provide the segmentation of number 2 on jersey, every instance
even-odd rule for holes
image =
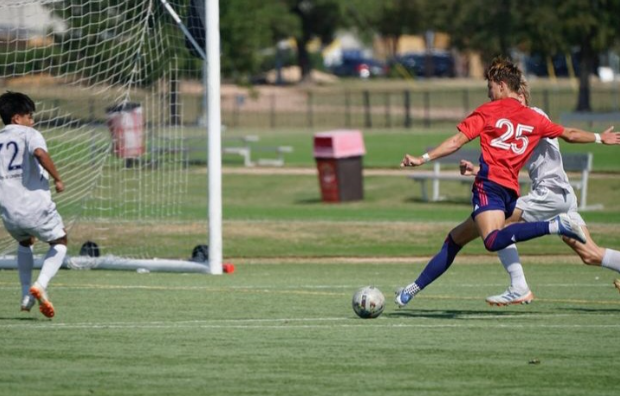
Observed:
[[[532,133],[535,127],[518,123],[516,129],[511,121],[507,119],[499,119],[496,124],[497,129],[505,129],[505,132],[499,137],[492,140],[490,144],[491,146],[505,150],[510,150],[519,155],[523,154],[527,149],[529,142],[528,137],[523,135],[524,133]],[[516,142],[509,142],[512,138],[515,134],[515,140],[520,142],[521,146]]]
[[[22,164],[14,164],[18,154],[19,148],[16,142],[11,141],[6,144],[6,149],[3,143],[0,143],[0,155],[4,154],[5,151],[9,151],[10,156],[12,150],[12,155],[8,165],[8,171],[18,170],[22,168]]]

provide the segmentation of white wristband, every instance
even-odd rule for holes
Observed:
[[[595,139],[595,143],[601,144],[602,142],[601,135],[598,133],[594,133]]]
[[[428,153],[424,153],[422,156],[422,158],[424,162],[425,163],[429,162],[431,160],[429,155]]]

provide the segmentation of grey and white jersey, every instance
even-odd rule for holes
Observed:
[[[0,131],[0,211],[3,221],[25,228],[38,226],[46,219],[49,213],[55,211],[55,205],[51,198],[48,173],[41,167],[33,152],[38,148],[47,151],[46,143],[41,133],[32,128],[18,125],[8,125]]]
[[[561,152],[557,138],[542,138],[533,151],[528,164],[528,168],[529,176],[533,183],[532,191],[542,187],[555,190],[561,189],[569,193],[574,194],[573,189],[564,170]],[[548,118],[548,116],[540,108],[532,107],[532,109]]]

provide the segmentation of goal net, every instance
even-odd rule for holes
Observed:
[[[69,239],[70,264],[82,267],[141,268],[151,269],[203,271],[206,265],[195,266],[191,260],[193,247],[205,243],[207,227],[206,171],[204,167],[192,166],[192,156],[206,156],[206,132],[198,125],[202,112],[201,60],[191,56],[183,34],[158,0],[1,0],[0,5],[0,89],[26,93],[36,102],[35,128],[42,132],[66,187],[65,192],[52,195],[67,228]],[[0,256],[15,254],[16,242],[2,229],[0,233]],[[188,0],[168,0],[181,18],[186,18]],[[36,253],[47,251],[47,244],[36,243]],[[78,259],[82,255],[99,256],[92,259]]]

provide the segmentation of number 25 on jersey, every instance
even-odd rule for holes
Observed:
[[[523,134],[526,133],[532,133],[534,127],[529,125],[517,124],[516,128],[510,120],[506,119],[499,119],[496,123],[496,127],[501,130],[506,130],[500,137],[491,140],[490,146],[505,150],[510,150],[516,154],[519,155],[523,154],[527,149],[529,142],[528,137]],[[514,141],[511,142],[514,134]]]

